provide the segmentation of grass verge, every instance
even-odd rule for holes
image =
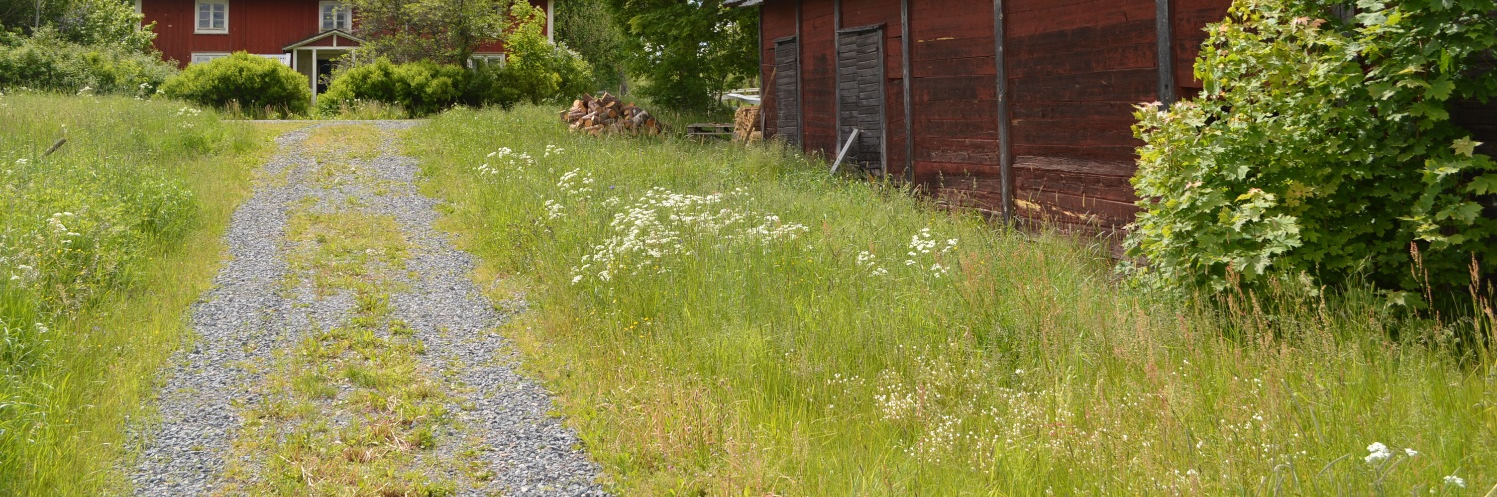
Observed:
[[[513,112],[452,110],[411,133],[407,146],[424,160],[429,189],[450,201],[447,224],[485,263],[476,276],[497,302],[528,298],[532,310],[506,328],[533,370],[556,393],[562,410],[625,495],[1312,494],[1482,494],[1497,482],[1497,367],[1452,345],[1456,329],[1492,333],[1492,312],[1435,321],[1399,315],[1366,289],[1350,288],[1331,296],[1237,295],[1225,306],[1206,308],[1153,299],[1117,283],[1103,250],[1076,238],[1001,230],[968,213],[943,211],[889,186],[830,179],[820,164],[772,147],[747,149],[670,139],[589,138],[568,134],[548,109],[523,108]]]
[[[156,374],[182,341],[187,309],[208,287],[223,258],[222,234],[235,207],[249,192],[252,171],[275,150],[271,138],[284,128],[221,122],[215,115],[176,103],[115,98],[9,95],[0,98],[0,119],[8,124],[0,140],[5,210],[0,219],[0,328],[4,328],[3,379],[0,383],[0,493],[15,495],[89,495],[125,491],[129,485],[117,468],[125,456],[126,426],[153,394]],[[42,153],[63,136],[68,141],[47,157]]]

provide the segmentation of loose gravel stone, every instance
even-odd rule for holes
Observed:
[[[241,411],[261,400],[260,389],[276,351],[292,347],[317,327],[325,329],[349,318],[353,303],[346,293],[319,297],[304,287],[287,292],[286,223],[293,208],[306,197],[317,200],[316,210],[357,207],[358,212],[394,216],[410,246],[406,268],[413,276],[412,284],[392,296],[393,318],[406,321],[426,347],[422,362],[439,376],[458,405],[449,406],[464,433],[445,437],[430,457],[449,459],[468,449],[476,449],[493,478],[482,482],[454,474],[449,476],[470,486],[459,489],[459,495],[606,495],[599,485],[600,469],[579,450],[581,440],[549,413],[553,408],[546,390],[513,370],[513,351],[493,329],[505,319],[468,278],[474,264],[471,256],[454,248],[446,235],[433,229],[438,201],[421,195],[413,183],[419,168],[415,160],[397,154],[392,132],[415,124],[409,121],[375,122],[385,136],[379,157],[369,161],[351,160],[360,177],[372,172],[381,187],[372,189],[368,179],[331,186],[311,181],[319,162],[301,146],[314,126],[284,134],[276,140],[281,151],[262,168],[262,180],[255,194],[235,212],[225,239],[232,257],[215,280],[216,285],[193,310],[192,323],[196,337],[176,356],[159,396],[157,423],[137,428],[138,460],[132,474],[137,496],[200,495],[216,490],[231,444],[242,425]]]

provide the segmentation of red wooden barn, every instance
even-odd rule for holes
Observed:
[[[276,59],[306,75],[315,96],[325,85],[335,59],[361,44],[361,40],[353,34],[358,15],[344,3],[334,0],[135,0],[136,10],[143,14],[145,24],[155,23],[155,46],[169,60],[175,60],[180,65],[204,62],[238,51],[243,51]],[[496,43],[481,47],[474,56],[475,62],[485,62],[502,57],[502,46]],[[550,36],[553,17],[553,0],[532,0],[533,4],[545,9],[547,16],[546,32]]]
[[[1191,70],[1207,24],[1224,18],[1231,0],[742,0],[739,5],[760,7],[766,133],[832,157],[856,128],[859,135],[847,154],[854,163],[904,176],[939,193],[945,200],[1017,218],[1104,229],[1118,228],[1131,221],[1136,208],[1129,179],[1135,170],[1132,106],[1140,102],[1169,101],[1198,87]]]

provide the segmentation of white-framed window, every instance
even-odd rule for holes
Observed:
[[[352,30],[351,26],[352,22],[351,9],[344,2],[338,1],[321,1],[319,4],[320,26],[322,31],[338,29],[348,32]]]
[[[506,54],[475,54],[470,57],[468,66],[471,68],[494,65],[502,67],[506,64]]]
[[[197,0],[196,5],[196,16],[195,33],[202,34],[228,34],[229,0]]]
[[[190,64],[196,64],[209,62],[216,59],[227,57],[231,53],[225,52],[193,52],[191,55],[191,59]]]

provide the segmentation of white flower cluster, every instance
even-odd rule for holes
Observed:
[[[942,262],[942,255],[947,254],[954,250],[958,243],[958,238],[947,239],[945,245],[937,249],[938,241],[932,236],[930,228],[926,227],[919,232],[912,236],[907,254],[909,258],[905,260],[905,266],[914,266],[918,264],[923,266],[924,262],[917,262],[917,260],[928,260],[932,263],[929,268],[931,275],[938,278],[947,275],[950,270],[950,265]]]
[[[884,276],[888,274],[888,270],[878,264],[876,254],[869,251],[861,251],[857,257],[857,265],[862,268],[867,269],[872,276]]]
[[[524,166],[534,166],[537,162],[532,156],[525,152],[518,153],[507,147],[502,147],[486,155],[490,162],[486,162],[475,168],[480,175],[496,175],[504,172],[498,166],[502,164],[510,166],[512,170],[524,172]],[[548,153],[551,149],[548,144]]]
[[[1443,483],[1446,485],[1452,485],[1461,488],[1466,488],[1466,481],[1462,478],[1456,475],[1448,475],[1443,478]]]
[[[201,114],[202,110],[188,106],[180,107],[174,116],[181,117],[185,116],[188,117],[195,117]]]
[[[676,254],[691,255],[688,240],[710,238],[719,242],[719,246],[740,241],[766,244],[777,241],[793,239],[808,228],[802,224],[782,221],[778,216],[728,208],[721,205],[730,198],[746,198],[747,194],[741,189],[728,194],[691,195],[675,193],[656,186],[613,217],[608,228],[615,234],[593,248],[593,253],[583,256],[580,266],[572,267],[574,285],[591,276],[605,282],[626,271],[634,276],[647,269],[661,274],[667,270],[658,263],[665,257]]]
[[[580,169],[574,169],[563,174],[556,185],[560,190],[569,195],[574,196],[585,195],[593,191],[592,186],[594,182],[594,178],[590,174],[582,173]]]
[[[1368,464],[1374,464],[1388,459],[1392,457],[1393,453],[1389,447],[1380,442],[1375,442],[1366,447],[1369,453],[1364,459]],[[1418,456],[1419,452],[1411,448],[1404,448],[1403,451],[1406,456],[1410,458]]]
[[[69,218],[74,218],[75,214],[71,212],[63,212],[59,213],[55,213],[47,220],[50,227],[55,233],[64,237],[60,242],[65,245],[71,244],[73,238],[80,236],[80,233],[71,231],[63,222],[62,219]]]
[[[557,146],[548,144],[545,149],[543,154],[543,158],[547,158],[553,155],[562,155],[565,149]]]

